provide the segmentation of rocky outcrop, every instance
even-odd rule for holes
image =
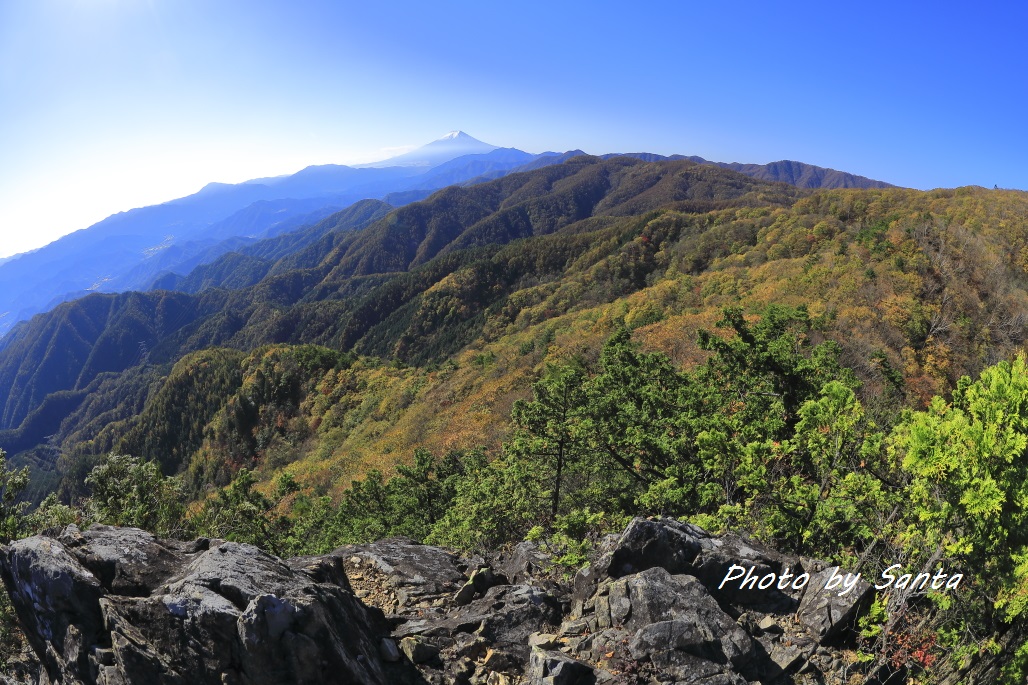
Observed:
[[[2,554],[2,573],[28,640],[39,658],[46,683],[120,685],[129,683],[239,685],[284,685],[294,683],[392,684],[379,653],[379,640],[390,630],[381,613],[362,604],[346,586],[341,561],[331,556],[290,565],[251,546],[216,540],[200,540],[186,544],[156,539],[144,531],[97,526],[83,532],[71,525],[57,538],[37,536],[14,542]]]
[[[388,613],[401,613],[415,606],[441,606],[465,581],[469,564],[454,554],[439,548],[422,545],[405,538],[391,538],[368,545],[344,546],[332,554],[343,559],[346,573],[358,597]]]
[[[99,526],[18,540],[0,553],[0,570],[38,664],[38,675],[8,682],[120,685],[124,683],[276,685],[327,683],[374,685],[641,685],[645,683],[732,685],[802,682],[845,683],[855,676],[852,627],[866,605],[871,588],[858,582],[845,594],[822,589],[835,570],[820,562],[789,557],[737,536],[712,536],[697,527],[668,519],[635,519],[622,534],[604,539],[593,563],[568,582],[560,582],[542,550],[528,543],[492,560],[464,557],[402,538],[344,547],[326,555],[281,560],[248,545],[203,539],[188,543],[156,539],[144,531]],[[778,583],[757,589],[756,578],[798,576],[807,569],[811,579],[804,588]],[[753,587],[722,581],[734,569],[744,568],[754,578]]]

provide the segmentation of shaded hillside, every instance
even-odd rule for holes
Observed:
[[[37,317],[12,332],[5,340],[0,378],[4,402],[0,420],[3,428],[14,428],[49,395],[57,391],[82,389],[102,372],[123,370],[139,363],[159,342],[180,328],[218,308],[220,302],[205,302],[181,293],[161,292],[153,294],[129,293],[118,295],[94,295],[59,306],[51,312]]]
[[[258,282],[284,257],[292,257],[280,267],[284,270],[303,262],[305,253],[312,252],[320,256],[313,258],[316,263],[328,248],[316,245],[327,240],[326,245],[339,239],[339,234],[364,228],[386,214],[393,207],[379,200],[363,200],[308,227],[280,236],[259,241],[223,255],[191,270],[185,277],[171,272],[153,281],[152,288],[194,293],[213,287],[242,288]]]

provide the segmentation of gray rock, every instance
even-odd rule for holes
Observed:
[[[489,567],[482,567],[471,573],[469,577],[469,581],[475,589],[478,594],[483,595],[492,587],[497,585],[506,584],[505,579],[501,580]]]
[[[782,627],[776,622],[773,616],[766,616],[758,622],[756,627],[761,631],[767,633],[782,633],[783,631]]]
[[[782,642],[778,642],[773,645],[770,655],[771,660],[783,671],[789,671],[804,663],[813,651],[811,646],[803,646],[795,644]]]
[[[598,583],[607,578],[615,578],[657,567],[662,568],[672,574],[692,572],[692,563],[701,549],[700,539],[710,537],[705,531],[693,525],[666,518],[654,520],[635,518],[621,535],[606,541],[596,561],[591,564],[577,574],[574,583],[574,599],[581,601],[592,595]]]
[[[751,639],[734,620],[723,611],[707,590],[696,578],[686,575],[672,575],[662,568],[653,568],[608,583],[611,624],[631,632],[637,631],[633,649],[633,658],[647,658],[655,651],[671,649],[683,650],[700,657],[722,663],[743,664],[753,659],[754,647]],[[669,625],[677,621],[682,625]]]
[[[833,574],[847,575],[845,571],[836,567],[832,567],[818,573],[812,574],[797,612],[797,618],[823,644],[846,629],[854,626],[861,613],[865,610],[873,593],[873,587],[861,579],[854,584],[852,590],[844,594],[840,594],[845,588],[824,589]]]
[[[416,664],[424,663],[435,659],[439,653],[439,649],[419,636],[411,636],[403,638],[400,642],[400,648],[410,661]]]
[[[526,685],[594,685],[596,678],[594,670],[591,666],[583,662],[572,658],[559,652],[534,649],[531,654],[529,665],[526,675]]]
[[[21,540],[0,551],[0,569],[31,647],[29,657],[0,682],[22,685],[129,685],[133,683],[219,685],[379,684],[402,685],[548,685],[601,682],[724,685],[785,682],[802,670],[825,670],[843,655],[833,640],[858,617],[870,590],[865,582],[844,596],[821,590],[828,575],[815,575],[802,593],[716,589],[729,565],[753,565],[755,574],[817,568],[824,562],[787,557],[739,536],[711,536],[694,526],[667,519],[635,519],[623,533],[606,537],[593,564],[576,578],[573,598],[534,545],[519,545],[508,558],[464,559],[448,551],[400,538],[341,548],[331,554],[282,560],[246,545],[203,539],[187,543],[159,539],[142,531],[102,526]],[[522,583],[507,586],[507,573]]]
[[[344,546],[332,552],[331,556],[337,556],[345,560],[346,570],[351,579],[357,574],[373,574],[394,592],[399,611],[421,604],[427,604],[440,599],[448,599],[467,581],[461,569],[464,565],[457,555],[442,549],[421,544],[405,538],[390,538],[369,544]]]
[[[653,655],[652,662],[660,674],[674,679],[674,685],[748,685],[746,678],[734,672],[728,667],[697,657],[687,652],[676,650],[657,652]],[[663,679],[657,682],[668,682]]]
[[[290,569],[305,575],[317,583],[326,583],[338,586],[348,591],[353,592],[345,569],[345,563],[342,556],[331,554],[326,555],[297,557],[285,560]]]
[[[491,568],[483,567],[472,572],[467,581],[453,597],[453,602],[458,606],[463,606],[468,604],[477,596],[482,596],[492,587],[502,584],[506,584],[506,578],[495,574]]]
[[[15,542],[0,557],[0,568],[27,637],[43,666],[48,682],[117,684],[278,685],[325,683],[389,684],[377,649],[388,627],[380,613],[368,609],[340,584],[322,583],[252,546],[213,540],[187,544],[158,540],[139,530],[95,527],[83,532],[71,526],[56,539],[38,536]],[[307,560],[298,565],[331,576],[337,562]]]
[[[450,637],[462,633],[474,633],[490,643],[508,648],[523,662],[527,660],[529,651],[528,642],[529,636],[561,624],[561,606],[554,597],[540,588],[529,586],[505,585],[490,588],[484,596],[439,618],[427,618],[408,621],[394,631],[394,636],[422,635],[432,637]]]
[[[470,603],[474,598],[476,594],[476,591],[473,583],[470,580],[462,586],[454,596],[454,604],[458,606],[464,606]]]
[[[482,662],[482,666],[490,671],[504,672],[521,671],[522,667],[521,661],[517,656],[506,650],[500,649],[489,649],[486,654]]]
[[[531,584],[544,572],[549,561],[549,556],[540,550],[537,543],[526,541],[518,544],[509,555],[500,558],[495,564],[496,570],[504,575],[510,584]]]
[[[782,574],[787,571],[796,579],[804,570],[799,559],[780,554],[754,541],[736,535],[728,534],[720,537],[703,537],[698,540],[700,548],[689,572],[698,577],[710,591],[721,600],[771,613],[786,614],[796,612],[803,589],[795,590],[787,583],[785,590],[779,590],[777,586]],[[773,573],[777,578],[775,584],[765,589],[753,587],[740,588],[740,581],[730,581],[721,586],[731,566],[753,567],[753,576],[758,579]]]
[[[100,643],[106,632],[99,602],[106,592],[98,578],[76,560],[61,543],[48,537],[34,536],[11,543],[0,556],[0,571],[27,639],[51,680],[62,678],[71,682],[84,681],[90,678],[90,646]]]
[[[395,641],[390,638],[382,638],[379,649],[383,661],[390,663],[394,663],[400,660],[400,651]]]
[[[126,596],[146,596],[154,588],[177,571],[183,560],[209,548],[212,541],[203,538],[188,544],[172,541],[160,541],[151,534],[139,529],[96,525],[85,531],[81,531],[72,524],[64,530],[58,539],[65,549],[100,581],[106,592]]]
[[[538,647],[543,650],[554,649],[558,643],[558,638],[555,634],[547,633],[534,633],[529,636],[528,641],[529,647]]]
[[[631,659],[636,664],[652,664],[660,682],[741,684],[762,674],[766,656],[741,626],[725,612],[707,589],[697,578],[684,574],[671,574],[663,567],[654,567],[641,572],[601,582],[593,598],[583,604],[583,608],[591,607],[592,612],[563,623],[560,634],[568,636],[569,653],[597,662],[611,657]],[[627,653],[619,657],[626,642]],[[602,615],[604,611],[610,612],[608,619]]]

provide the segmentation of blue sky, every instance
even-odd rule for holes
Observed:
[[[755,162],[794,159],[920,188],[974,184],[1028,189],[1026,3],[864,3],[837,7],[822,3],[708,2],[623,3],[603,2],[383,2],[375,3],[231,0],[0,0],[0,256],[25,251],[119,211],[192,193],[209,181],[234,182],[295,171],[310,164],[377,160],[459,129],[490,143],[532,151],[579,149],[594,153],[625,151],[696,154],[715,160]]]

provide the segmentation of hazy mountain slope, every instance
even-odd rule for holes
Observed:
[[[307,228],[274,238],[266,239],[247,247],[242,251],[246,254],[270,260],[277,260],[293,254],[329,234],[362,229],[381,218],[394,208],[381,200],[367,199],[355,203],[343,210],[336,212]]]
[[[535,159],[513,170],[519,172],[530,171],[552,165],[558,164],[562,164],[573,157],[586,155],[586,153],[580,150],[575,150],[562,153],[548,152],[542,153]]]
[[[208,187],[193,196],[161,205],[134,210],[113,216],[89,228],[72,234],[34,252],[0,265],[0,311],[11,313],[2,323],[1,333],[18,321],[49,307],[55,301],[82,294],[87,290],[113,289],[127,281],[138,288],[167,265],[159,263],[156,268],[143,267],[142,275],[136,269],[174,244],[195,240],[211,224],[258,200],[267,199],[270,192],[264,185],[242,185],[226,187]],[[185,261],[191,256],[187,247]]]
[[[255,241],[246,237],[233,237],[220,240],[195,240],[166,246],[133,267],[125,273],[106,282],[102,291],[145,290],[157,279],[174,270],[189,271],[199,265],[210,261],[225,253],[241,249]]]
[[[242,288],[258,282],[276,267],[278,261],[291,256],[279,270],[287,270],[310,258],[305,256],[307,249],[332,234],[361,229],[385,215],[392,207],[378,200],[362,200],[307,228],[241,246],[230,252],[226,249],[222,255],[192,269],[187,276],[168,274],[154,281],[152,288],[194,293],[213,287]],[[334,243],[331,237],[326,243],[329,247],[319,248],[318,262]]]
[[[212,183],[193,195],[115,215],[36,251],[0,263],[0,335],[17,322],[62,302],[92,292],[114,292],[146,288],[164,271],[184,275],[197,266],[241,246],[239,239],[269,237],[321,219],[333,210],[367,198],[379,198],[397,206],[426,199],[434,190],[454,184],[480,183],[518,171],[528,171],[565,162],[581,152],[531,154],[511,148],[497,148],[458,131],[411,152],[378,164],[361,166],[323,165],[308,167],[292,175],[258,179],[235,185]],[[717,164],[763,180],[782,181],[802,187],[882,187],[888,184],[796,162],[778,162],[768,165]],[[644,161],[667,159],[658,155],[642,153],[633,156]]]
[[[232,185],[213,182],[194,194],[158,205],[123,212],[60,239],[43,248],[0,263],[0,334],[6,333],[14,324],[58,303],[94,291],[112,292],[145,288],[162,271],[186,272],[202,261],[221,254],[216,241],[238,237],[266,237],[298,226],[302,220],[315,220],[326,215],[322,208],[341,208],[366,198],[377,198],[415,186],[436,188],[470,179],[498,165],[515,166],[527,153],[508,150],[506,158],[483,162],[480,158],[450,165],[434,182],[427,179],[411,180],[464,154],[481,155],[496,148],[463,135],[422,146],[418,164],[408,164],[413,156],[396,165],[358,168],[338,165],[312,166],[291,175]]]
[[[0,410],[0,428],[14,428],[50,394],[60,390],[74,390],[84,388],[99,374],[106,371],[121,371],[137,363],[166,336],[198,317],[202,317],[217,305],[180,293],[131,293],[116,295],[94,295],[60,305],[52,311],[20,325],[5,339],[0,367],[0,387],[2,391]]]
[[[401,206],[426,199],[439,189],[453,184],[470,185],[491,181],[511,173],[539,168],[553,162],[545,161],[556,157],[555,153],[543,153],[539,155],[528,155],[512,148],[498,148],[490,152],[479,155],[468,155],[438,166],[425,175],[426,180],[420,182],[409,189],[389,193],[381,199],[394,206]]]
[[[477,181],[485,176],[498,178],[537,158],[537,156],[512,148],[497,148],[487,153],[466,155],[438,165],[422,176],[417,178],[417,182],[408,190],[436,190],[451,185]]]

